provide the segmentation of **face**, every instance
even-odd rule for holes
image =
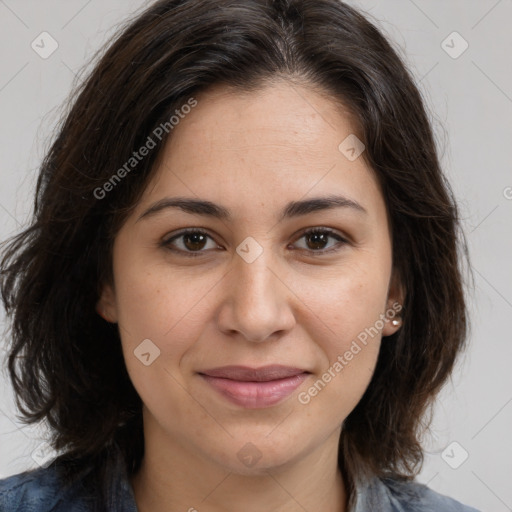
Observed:
[[[291,463],[337,439],[343,422],[359,401],[372,377],[382,339],[399,328],[383,318],[401,298],[392,275],[391,239],[384,199],[374,176],[362,158],[340,150],[339,145],[355,131],[350,119],[330,99],[309,88],[278,83],[256,92],[241,94],[217,87],[197,98],[198,104],[175,126],[154,174],[141,199],[116,236],[113,253],[114,285],[105,287],[97,309],[107,320],[118,323],[127,370],[144,404],[145,434],[181,447],[194,456],[239,473],[251,473]],[[287,376],[266,371],[255,374],[210,375],[214,369],[233,365],[259,369],[273,364],[295,369]],[[169,203],[178,198],[212,202],[216,207],[173,206]],[[339,202],[313,204],[308,201],[337,196]]]

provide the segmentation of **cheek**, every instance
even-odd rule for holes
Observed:
[[[303,324],[311,330],[310,337],[324,344],[324,349],[331,356],[345,350],[352,340],[367,329],[376,326],[380,332],[383,327],[381,318],[385,310],[390,273],[387,258],[377,258],[370,254],[360,258],[358,262],[352,262],[332,269],[320,279],[317,275],[295,280],[294,290],[304,305],[303,312],[309,311],[307,320]]]
[[[356,351],[354,345],[348,352],[355,351],[349,362],[346,358],[347,351],[341,353],[339,358],[315,378],[310,381],[310,385],[297,396],[301,407],[305,407],[310,417],[315,419],[316,424],[328,425],[339,426],[353,410],[361,399],[371,380],[377,359],[379,347],[379,340],[375,339],[372,344],[367,347],[360,346]]]
[[[382,329],[384,325],[381,319],[383,295],[376,297],[371,294],[372,288],[367,288],[368,294],[363,294],[360,286],[344,288],[344,292],[354,292],[353,300],[346,299],[325,303],[321,321],[317,322],[318,330],[312,337],[322,353],[323,364],[317,368],[315,378],[311,380],[308,387],[298,396],[299,402],[309,408],[310,417],[317,418],[316,423],[324,422],[340,425],[359,402],[370,382],[374,372],[380,349]]]
[[[158,340],[173,338],[175,333],[198,323],[198,318],[204,310],[202,303],[214,281],[209,285],[209,279],[198,279],[175,272],[171,275],[168,269],[155,267],[150,271],[138,272],[134,265],[131,269],[119,269],[122,277],[116,290],[118,309],[119,324],[125,328],[130,338],[135,339],[152,337]],[[181,339],[176,339],[178,345]]]
[[[179,280],[164,279],[162,274],[155,271],[132,272],[126,269],[116,290],[118,307],[119,328],[126,367],[131,380],[142,400],[151,411],[157,411],[166,405],[172,408],[188,404],[187,395],[182,391],[186,385],[178,368],[181,360],[199,336],[201,308],[199,299],[205,294],[205,289],[189,281],[180,288]]]
[[[302,281],[299,294],[311,312],[303,323],[309,331],[309,335],[320,349],[323,354],[323,366],[316,371],[318,376],[299,398],[302,404],[308,404],[318,417],[332,416],[334,422],[342,421],[358,403],[372,378],[380,348],[382,330],[384,326],[383,317],[385,310],[390,269],[386,258],[378,258],[368,254],[357,262],[342,267],[320,283],[314,280]]]
[[[182,377],[178,367],[186,354],[200,337],[211,311],[207,308],[209,304],[208,295],[219,279],[212,276],[198,278],[184,272],[172,271],[162,265],[153,265],[152,269],[142,271],[135,261],[128,259],[120,259],[117,269],[119,278],[116,282],[116,294],[118,309],[118,322],[125,362],[130,376],[140,394],[145,395],[152,395],[165,388],[163,383],[169,381],[169,386],[177,386],[175,379],[181,381]],[[149,356],[140,357],[149,352]]]

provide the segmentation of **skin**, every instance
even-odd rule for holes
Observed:
[[[219,86],[197,97],[198,105],[175,127],[143,196],[115,238],[113,255],[114,285],[104,287],[97,309],[104,318],[119,325],[127,370],[142,400],[146,451],[141,470],[131,480],[140,512],[198,511],[221,512],[274,510],[281,512],[346,510],[348,495],[336,461],[342,423],[361,398],[373,375],[381,340],[399,329],[390,322],[307,404],[299,403],[298,394],[308,390],[333,363],[350,348],[352,341],[403,297],[392,273],[391,235],[384,200],[375,178],[362,157],[350,162],[337,147],[355,129],[351,119],[327,96],[307,86],[291,85],[283,80],[246,95]],[[230,403],[198,375],[197,371],[227,365],[263,366],[277,363],[307,370],[312,373],[286,400],[267,408],[249,409]],[[209,200],[231,210],[232,220],[220,220],[172,208],[138,219],[146,210],[165,197],[185,196]],[[362,205],[366,213],[347,207],[320,210],[296,218],[278,220],[282,208],[289,202],[335,194],[340,194]],[[161,244],[183,229],[192,227],[207,230],[209,237],[198,243],[181,236],[168,244],[181,252],[177,254]],[[133,353],[144,339],[151,339],[161,354],[147,367]],[[257,241],[263,252],[250,264],[235,251],[248,236]],[[331,235],[320,245],[302,232],[307,228],[330,228],[347,241],[343,244]],[[249,468],[237,455],[246,444],[260,459]],[[187,257],[186,252],[202,251],[198,257]],[[320,253],[338,246],[338,252]]]

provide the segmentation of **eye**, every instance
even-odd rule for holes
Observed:
[[[304,238],[309,242],[306,242],[306,247],[301,249],[311,252],[315,256],[335,252],[341,249],[342,246],[348,243],[347,240],[332,230],[327,228],[312,228],[302,233],[301,237],[297,240]],[[338,243],[328,249],[323,248],[327,245],[329,239],[334,239],[338,241]]]
[[[194,257],[199,256],[206,251],[209,239],[212,243],[211,249],[219,248],[208,233],[201,229],[195,228],[183,231],[171,237],[164,240],[161,245],[173,252],[182,254],[187,257]],[[344,245],[348,243],[347,240],[332,230],[327,228],[313,228],[303,232],[299,240],[305,237],[306,243],[306,247],[299,247],[300,250],[304,250],[317,256],[338,251]],[[324,249],[330,238],[338,241],[335,245],[328,249]]]
[[[166,239],[162,243],[163,246],[174,252],[183,254],[188,257],[200,256],[204,247],[208,239],[213,241],[208,233],[200,229],[195,228],[183,231],[178,234]],[[175,240],[180,240],[182,248],[174,248]],[[218,247],[214,242],[214,248]]]

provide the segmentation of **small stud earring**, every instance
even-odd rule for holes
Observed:
[[[393,319],[392,321],[392,325],[395,326],[395,327],[400,325],[401,323],[401,319]]]
[[[109,322],[108,318],[107,317],[106,311],[103,309],[98,309],[97,312],[100,317],[106,321]]]

